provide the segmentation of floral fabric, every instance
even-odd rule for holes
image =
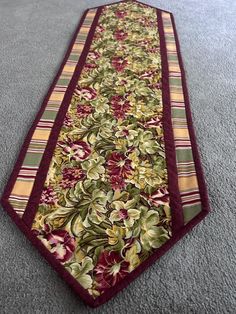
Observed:
[[[171,222],[162,120],[163,114],[161,75],[161,62],[156,10],[138,3],[127,2],[109,6],[103,8],[86,61],[71,100],[50,166],[38,209],[32,227],[35,234],[55,257],[88,292],[95,298],[124,278],[137,267],[158,248],[171,237]]]

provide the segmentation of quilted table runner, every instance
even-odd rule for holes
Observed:
[[[173,245],[209,212],[208,199],[195,140],[184,73],[173,17],[171,13],[134,1],[122,1],[112,4],[90,9],[84,13],[57,75],[28,134],[2,198],[2,204],[14,221],[49,262],[86,303],[94,307],[105,302],[127,285]]]

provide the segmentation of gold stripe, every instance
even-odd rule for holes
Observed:
[[[42,130],[42,129],[40,130],[36,129],[33,134],[32,139],[37,140],[47,140],[49,137],[51,131],[49,130]]]
[[[49,100],[52,101],[62,101],[64,96],[64,93],[60,92],[61,93],[55,92],[53,92],[50,97]]]
[[[170,14],[162,11],[162,15],[164,26],[164,32],[166,37],[168,37],[166,42],[167,52],[167,57],[170,56],[177,55],[177,49],[175,39],[175,37],[169,39],[169,35],[170,36],[174,35],[174,31],[171,19]],[[191,174],[193,175],[187,176],[178,176],[178,182],[180,193],[194,189],[199,190],[197,178],[195,173]],[[187,125],[187,120],[181,117],[181,123],[176,123],[173,117],[172,119],[174,138],[176,141],[178,138],[185,139],[190,139],[188,128],[181,127],[182,128],[176,128],[176,124],[179,126],[183,123]],[[183,90],[181,86],[179,88],[170,86],[170,95],[171,101],[175,101],[184,102],[184,97]],[[178,58],[176,58],[176,61],[171,60],[170,61],[168,57],[168,62],[169,72],[176,72],[181,73]],[[180,175],[180,170],[185,168],[184,167],[180,168],[179,166],[178,172]],[[195,165],[189,168],[195,170]],[[180,80],[183,78],[179,78]]]
[[[181,192],[188,191],[186,190],[197,188],[198,190],[198,184],[196,176],[192,176],[190,177],[179,177],[178,181],[179,183],[179,187],[181,191]]]
[[[74,73],[75,67],[77,66],[73,65],[65,65],[63,69],[63,71],[69,72],[70,73]]]
[[[12,192],[12,194],[22,196],[29,196],[32,190],[34,182],[25,181],[21,181],[17,180],[14,185]]]

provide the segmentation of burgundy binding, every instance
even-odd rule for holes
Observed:
[[[10,194],[12,190],[20,170],[22,164],[33,134],[36,127],[44,111],[49,99],[52,92],[60,76],[62,71],[71,51],[72,47],[83,22],[88,11],[88,9],[87,9],[82,16],[80,21],[72,38],[61,65],[58,71],[56,76],[53,81],[43,101],[42,105],[37,114],[35,119],[32,124],[25,138],[21,149],[16,162],[13,170],[11,174],[2,196],[2,199],[8,200]]]
[[[167,251],[179,240],[204,218],[210,210],[208,198],[201,165],[195,138],[190,109],[185,76],[181,57],[179,44],[175,27],[173,15],[171,14],[172,21],[174,28],[179,60],[182,74],[184,95],[185,99],[188,123],[197,175],[200,191],[203,210],[185,226],[179,228],[182,224],[182,218],[177,210],[174,215],[177,222],[176,226],[176,231],[170,240],[164,244],[161,248],[156,250],[153,254],[115,286],[110,289],[94,300],[84,288],[65,269],[62,264],[55,259],[53,255],[49,252],[38,238],[34,235],[30,229],[34,212],[30,206],[28,209],[30,214],[22,219],[17,215],[8,200],[10,194],[23,160],[35,127],[40,118],[49,98],[72,48],[74,42],[81,25],[86,15],[86,11],[81,20],[66,54],[63,62],[53,83],[33,124],[27,136],[9,181],[6,187],[1,200],[3,206],[14,222],[46,259],[56,270],[60,275],[89,306],[96,307],[107,301],[124,288]],[[76,83],[80,73],[73,76],[70,89],[64,99],[62,106],[63,107],[59,114],[61,121],[64,116],[68,106],[72,91]],[[159,24],[159,28],[161,40],[162,60],[164,77],[168,78],[168,67],[164,49],[164,37],[162,24]],[[80,66],[85,60],[90,44],[87,44],[87,48],[83,53],[79,62]],[[170,121],[170,110],[165,110],[165,117],[166,121]],[[165,139],[166,142],[173,141],[173,135],[169,131],[169,135]],[[34,204],[37,204],[39,191],[35,195]],[[104,6],[102,6],[97,13],[96,22],[101,11]],[[165,93],[164,100],[169,105],[169,101]],[[93,32],[91,32],[88,41],[92,41]],[[53,134],[56,138],[53,143],[57,140],[56,128]],[[157,16],[160,16],[161,10],[157,9]],[[52,147],[48,158],[49,160],[53,150]],[[164,85],[168,84],[168,80],[164,80]],[[173,147],[173,142],[167,147]],[[42,165],[48,167],[46,163]],[[40,185],[42,188],[42,181]],[[26,222],[30,224],[28,226]]]
[[[182,207],[180,194],[178,186],[178,178],[177,169],[176,154],[174,140],[173,130],[171,116],[171,104],[170,99],[169,80],[169,76],[167,54],[166,44],[165,39],[162,19],[160,10],[156,10],[160,42],[160,46],[162,63],[162,86],[163,108],[163,118],[164,136],[165,144],[166,160],[168,172],[168,188],[170,196],[170,204],[172,219],[172,229],[173,235],[184,225],[183,216],[183,211]]]
[[[51,131],[50,137],[37,173],[34,184],[29,201],[23,216],[23,219],[28,226],[31,227],[35,216],[40,199],[41,194],[46,178],[47,174],[50,164],[57,142],[58,137],[67,111],[72,97],[73,92],[75,88],[84,65],[90,48],[97,23],[103,7],[97,9],[96,15],[90,29],[84,48],[77,64],[72,78],[67,89],[62,103],[59,111],[55,120],[53,127]]]

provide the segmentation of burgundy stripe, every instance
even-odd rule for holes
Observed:
[[[22,175],[20,174],[18,178],[20,179],[21,178],[34,179],[35,177],[36,176],[32,176]]]
[[[100,7],[97,11],[87,37],[85,45],[76,67],[73,75],[66,92],[60,108],[50,135],[50,138],[48,142],[38,170],[33,188],[24,214],[22,218],[27,225],[31,227],[37,210],[41,194],[46,178],[50,164],[57,142],[58,137],[66,114],[74,91],[84,65],[94,34],[97,23],[102,10]]]
[[[37,114],[35,119],[31,126],[30,130],[29,130],[16,162],[7,184],[5,188],[1,199],[7,201],[16,181],[18,174],[20,170],[26,154],[29,145],[33,134],[42,115],[43,114],[46,107],[49,99],[52,93],[61,74],[65,64],[69,56],[71,51],[78,32],[83,22],[88,11],[89,10],[86,10],[83,15],[75,32],[72,39],[67,51],[64,57],[64,59],[60,67],[56,76],[51,85],[47,94],[44,99],[43,103],[40,109]]]
[[[180,194],[184,197],[187,196],[196,195],[194,194],[198,195],[199,193],[199,191],[194,191],[196,192],[189,192]]]
[[[172,228],[173,236],[184,224],[183,211],[181,202],[181,198],[178,186],[178,179],[177,164],[172,123],[171,104],[170,97],[169,80],[169,76],[167,54],[166,45],[162,20],[161,11],[157,9],[157,16],[159,33],[160,41],[160,46],[162,65],[162,79],[163,115],[163,121],[164,135],[165,145],[166,159],[168,174],[168,188],[170,196],[170,204],[172,219]]]
[[[182,84],[184,96],[186,112],[186,114],[188,125],[188,129],[189,131],[192,148],[193,157],[196,169],[196,172],[199,189],[202,205],[202,210],[208,212],[210,211],[210,207],[209,202],[207,190],[204,178],[204,176],[197,145],[194,128],[193,124],[191,111],[187,86],[184,68],[182,59],[180,51],[180,46],[177,33],[174,19],[173,14],[171,14],[171,18],[173,26],[174,31],[174,35],[176,42],[177,52],[181,71],[182,79]]]
[[[94,300],[89,294],[78,282],[64,267],[61,263],[57,261],[52,253],[50,253],[40,240],[33,234],[28,225],[17,215],[9,202],[8,198],[14,184],[28,146],[31,137],[35,127],[44,109],[48,99],[54,86],[54,84],[51,87],[42,107],[39,112],[35,121],[28,134],[13,172],[5,190],[1,201],[5,209],[16,224],[29,239],[32,243],[54,268],[60,275],[75,291],[86,303],[92,307],[96,307],[104,303],[114,296],[117,293],[124,288],[167,251],[179,240],[187,233],[207,215],[209,208],[207,194],[203,177],[195,140],[191,118],[189,104],[187,101],[188,120],[192,144],[194,151],[194,159],[197,166],[198,178],[202,201],[204,210],[199,214],[172,236],[173,237],[160,248],[154,251],[152,255],[144,261],[138,267],[125,277],[125,279],[117,283],[116,285]],[[56,84],[58,78],[68,57],[79,29],[78,27],[77,30],[68,50],[65,58],[56,78],[55,78],[54,82]],[[183,75],[184,94],[188,102],[188,97],[186,96],[187,90],[184,74]],[[165,58],[162,62],[164,66],[168,70],[167,60]],[[160,32],[161,39],[163,39],[164,33]],[[179,45],[178,43],[177,48],[180,57]],[[85,14],[84,15],[79,25],[82,24]],[[181,71],[183,71],[182,60],[181,61]],[[176,41],[177,40],[176,31],[175,32]],[[173,23],[173,16],[171,15]]]
[[[183,201],[182,204],[185,205],[192,205],[198,203],[198,204],[202,201],[199,199],[201,198],[190,201]]]

